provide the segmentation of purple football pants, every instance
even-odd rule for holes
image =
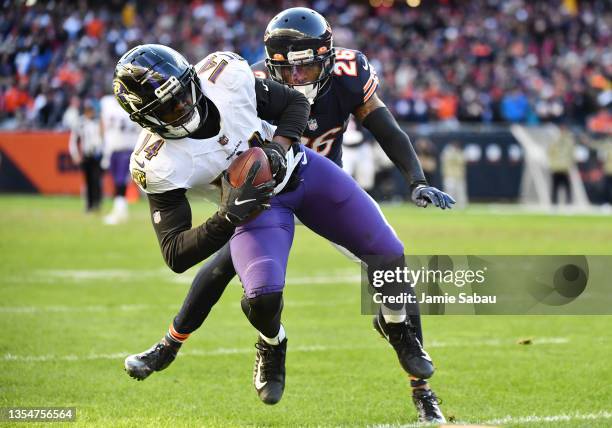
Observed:
[[[377,205],[369,195],[359,187],[355,181],[333,162],[307,148],[302,148],[306,155],[298,172],[302,181],[295,191],[280,194],[271,200],[271,208],[243,226],[238,227],[230,242],[233,264],[241,280],[246,297],[252,298],[265,294],[282,291],[284,287],[287,262],[294,235],[294,213],[305,226],[321,236],[344,247],[360,258],[372,255],[394,258],[403,256],[403,246]]]

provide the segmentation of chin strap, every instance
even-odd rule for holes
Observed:
[[[311,105],[313,104],[318,94],[320,87],[320,83],[305,85],[298,85],[291,87],[294,89],[303,94],[308,100]]]

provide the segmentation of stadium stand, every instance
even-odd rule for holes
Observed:
[[[518,0],[438,1],[411,8],[403,2],[378,2],[362,3],[318,0],[312,6],[327,17],[334,28],[337,45],[362,50],[376,67],[383,82],[382,97],[400,119],[413,122],[441,121],[535,123],[564,120],[581,125],[612,101],[611,11],[605,0],[580,1],[579,7],[573,0],[538,2]],[[57,0],[52,2],[17,2],[0,16],[0,127],[6,129],[61,128],[63,115],[73,95],[96,102],[109,91],[113,66],[117,58],[130,47],[142,43],[157,42],[173,46],[195,62],[211,51],[230,50],[238,52],[251,63],[263,58],[262,37],[266,23],[279,10],[294,5],[289,1],[226,0],[221,2],[122,1],[116,0],[106,2]]]

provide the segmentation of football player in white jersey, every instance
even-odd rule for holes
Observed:
[[[113,87],[115,98],[131,119],[143,128],[130,160],[130,172],[133,179],[147,195],[153,225],[166,263],[174,272],[182,272],[205,259],[227,243],[238,225],[269,207],[273,189],[279,190],[289,182],[285,158],[285,147],[299,140],[309,113],[309,103],[304,96],[275,82],[255,78],[246,62],[236,54],[225,52],[212,53],[195,66],[191,65],[177,52],[162,45],[141,45],[124,54],[116,66]],[[265,148],[276,180],[254,188],[252,181],[259,165],[255,164],[242,188],[235,189],[229,185],[225,171],[235,157],[251,146],[260,146],[266,140]],[[180,345],[180,333],[173,336],[168,335],[150,350],[126,360],[126,369],[132,377],[143,379],[155,370],[161,370],[171,363]],[[187,197],[203,197],[217,201],[220,184],[222,192],[220,210],[199,226],[192,227],[191,209]],[[261,119],[275,120],[276,128]]]
[[[129,178],[129,167],[130,157],[141,129],[137,124],[130,120],[128,115],[120,106],[112,95],[106,95],[100,100],[101,112],[101,124],[104,141],[104,152],[102,160],[102,167],[110,172],[114,186],[113,210],[104,218],[104,224],[113,225],[125,222],[128,218],[128,208],[126,198],[126,189]]]

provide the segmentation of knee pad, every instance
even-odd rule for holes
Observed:
[[[273,337],[277,335],[280,327],[280,321],[283,305],[283,301],[282,292],[277,292],[273,293],[265,294],[253,298],[243,297],[241,301],[241,307],[247,318],[254,327],[266,337]]]

